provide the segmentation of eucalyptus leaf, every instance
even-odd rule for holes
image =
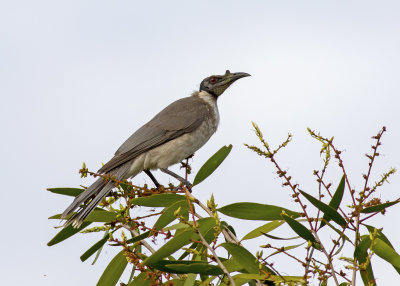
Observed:
[[[77,196],[85,190],[81,188],[47,188],[47,190],[53,193],[58,194],[69,196],[77,197],[75,196]]]
[[[153,254],[143,261],[143,265],[147,265],[151,266],[166,257],[174,253],[180,249],[184,246],[192,242],[193,239],[198,240],[200,239],[197,233],[191,228],[189,228],[176,235],[162,246]],[[204,218],[197,221],[199,224],[198,231],[203,235],[216,225],[216,222],[214,218],[208,217],[210,218]]]
[[[338,209],[342,200],[345,188],[345,175],[343,175],[339,184],[330,202],[329,201],[329,206],[336,210]],[[324,220],[329,222],[330,218],[327,214],[324,214],[323,219],[321,223],[320,228],[322,228],[325,224]]]
[[[141,206],[152,207],[167,207],[179,201],[186,200],[186,196],[170,193],[165,193],[161,194],[155,194],[150,196],[144,197],[135,198],[130,201],[132,204]]]
[[[213,173],[225,159],[229,154],[232,148],[232,144],[228,146],[224,146],[217,151],[213,156],[211,156],[199,170],[195,177],[195,178],[193,182],[193,186],[194,186],[200,183]]]
[[[152,267],[165,272],[170,273],[182,274],[193,273],[209,275],[218,275],[223,274],[222,269],[217,266],[210,264],[206,262],[197,261],[183,260],[172,261],[166,260],[162,260],[152,264]]]
[[[389,202],[385,203],[369,207],[367,207],[361,210],[361,213],[372,213],[379,212],[387,208],[400,202],[400,200],[395,200],[397,201]]]
[[[176,219],[177,219],[175,213],[179,208],[180,210],[180,215],[182,215],[187,221],[188,217],[189,208],[188,201],[186,200],[181,200],[183,201],[178,201],[173,204],[170,206],[164,209],[163,213],[160,216],[153,227],[156,231],[157,231],[163,228]]]
[[[126,267],[128,262],[124,254],[124,251],[122,250],[112,259],[106,268],[99,280],[97,284],[97,286],[105,286],[116,285],[118,281]]]
[[[289,215],[295,217],[295,218],[300,216],[300,214],[296,212],[280,207],[272,205],[261,204],[257,203],[244,202],[242,203],[236,203],[228,205],[218,209],[218,211],[228,216],[229,216],[241,219],[254,220],[263,220],[267,221],[280,220],[282,219],[280,215],[283,211]]]
[[[397,269],[400,269],[400,255],[389,245],[382,240],[378,238],[374,238],[374,244],[372,248],[375,253],[380,257],[388,262],[394,267]]]
[[[239,245],[227,242],[228,243],[222,243],[220,246],[224,247],[232,256],[244,269],[250,273],[253,273],[258,274],[259,272],[259,268],[256,257],[243,247]]]
[[[49,246],[55,245],[56,244],[67,239],[72,236],[79,232],[85,228],[93,222],[83,222],[81,226],[79,228],[75,228],[70,225],[64,228],[53,237],[47,244]]]
[[[271,231],[282,225],[285,222],[282,220],[277,220],[270,222],[259,227],[253,230],[245,235],[242,240],[246,240],[258,237]]]
[[[367,252],[371,245],[371,240],[369,236],[370,235],[362,235],[361,240],[357,246],[354,251],[354,256],[357,260],[359,264],[366,263],[368,255],[368,252]],[[369,262],[365,269],[360,271],[360,274],[364,283],[364,285],[376,285],[374,276],[371,262]]]
[[[86,260],[97,251],[107,242],[109,238],[108,233],[106,233],[102,239],[97,242],[91,247],[83,254],[80,257],[81,261],[83,262]]]
[[[117,215],[116,213],[103,210],[95,210],[91,212],[85,220],[85,221],[90,222],[102,222],[106,223],[111,222],[115,220]],[[50,216],[49,219],[61,219],[62,215],[61,214]],[[70,214],[70,215],[62,219],[68,220],[71,216],[75,214],[75,213]]]
[[[313,235],[305,226],[298,222],[294,219],[285,214],[282,214],[282,217],[295,232],[301,237],[307,241],[310,241],[315,243],[316,241],[315,237]]]
[[[335,209],[328,205],[324,203],[305,192],[300,190],[299,192],[311,203],[321,211],[328,217],[328,221],[331,219],[341,226],[343,227],[346,225],[346,221]]]

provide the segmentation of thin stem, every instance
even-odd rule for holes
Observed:
[[[236,285],[228,270],[226,268],[222,263],[218,257],[214,249],[209,245],[200,232],[198,232],[198,234],[202,242],[202,244],[206,246],[211,252],[216,261],[219,266],[223,271],[229,280],[230,284],[233,286],[235,286]]]
[[[321,242],[321,241],[318,236],[316,231],[312,230],[313,233],[318,243],[320,244],[321,248],[321,249],[327,258],[328,262],[330,266],[331,272],[331,274],[337,286],[339,286],[339,282],[336,276],[335,270],[333,266],[332,259],[327,252],[325,248]]]
[[[224,236],[227,241],[241,245],[240,240],[228,229],[223,227],[222,232]],[[208,207],[207,207],[203,204],[196,198],[194,197],[192,193],[190,193],[186,188],[186,195],[189,197],[198,205],[205,211],[207,212],[207,213],[210,217],[214,217],[214,215]]]
[[[140,240],[141,244],[146,248],[153,254],[157,251],[148,243],[144,240]],[[121,226],[131,232],[134,236],[138,236],[139,234],[136,230],[131,228],[127,225],[123,225],[125,224],[121,225]],[[172,277],[176,279],[179,279],[179,276],[175,274],[171,274]]]

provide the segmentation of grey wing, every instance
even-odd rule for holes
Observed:
[[[164,143],[174,139],[186,133],[190,133],[200,126],[203,121],[209,116],[209,110],[207,104],[198,98],[192,97],[187,97],[176,101],[168,106],[147,123],[139,129],[126,140],[117,151],[114,157],[97,172],[102,173],[107,173],[127,162],[135,158],[141,154],[158,146]]]

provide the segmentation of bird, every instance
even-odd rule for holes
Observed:
[[[144,170],[158,188],[159,184],[150,171],[157,169],[174,177],[187,186],[191,186],[189,182],[168,169],[169,166],[176,164],[189,157],[204,145],[216,131],[219,123],[219,115],[217,100],[231,84],[241,78],[251,76],[243,72],[231,73],[228,69],[224,75],[212,75],[206,78],[201,82],[199,90],[194,92],[188,97],[181,98],[170,104],[130,136],[119,148],[111,159],[98,170],[98,174],[109,175],[120,181],[132,178]],[[115,186],[115,182],[105,180],[100,177],[75,198],[73,202],[66,208],[61,217],[66,220],[65,227],[71,225],[75,228],[79,228],[85,219],[93,210],[111,191]]]

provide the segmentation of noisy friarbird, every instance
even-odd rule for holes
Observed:
[[[187,181],[167,169],[170,166],[180,162],[191,155],[204,145],[216,131],[219,123],[219,114],[217,104],[218,97],[234,82],[239,79],[251,75],[241,72],[232,74],[228,69],[224,75],[213,75],[206,78],[201,82],[199,91],[194,92],[191,96],[180,99],[169,105],[129,137],[119,148],[112,159],[99,169],[98,173],[114,176],[119,181],[134,177],[139,173],[145,171],[157,186],[158,184],[150,170],[158,169],[175,177],[185,184],[190,185]],[[72,213],[74,214],[67,220],[66,225],[72,224],[73,227],[79,227],[90,213],[115,186],[115,182],[99,178],[83,192],[75,198],[71,205],[63,212],[62,217],[66,218]]]

